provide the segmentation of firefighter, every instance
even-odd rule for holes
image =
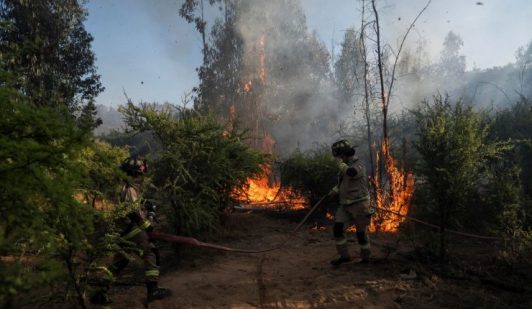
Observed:
[[[364,166],[360,160],[355,156],[355,149],[345,140],[341,140],[334,143],[331,147],[332,153],[336,160],[339,170],[338,179],[338,183],[329,193],[330,196],[338,196],[339,200],[339,204],[335,214],[334,235],[336,243],[336,247],[339,257],[330,263],[335,266],[351,261],[351,258],[348,252],[347,239],[344,234],[345,224],[354,223],[356,230],[356,234],[360,249],[360,256],[365,263],[369,262],[370,254],[370,244],[367,230],[373,210],[370,206],[369,183]]]
[[[148,233],[153,229],[153,225],[156,220],[155,213],[155,206],[150,203],[145,203],[141,205],[143,201],[140,195],[141,187],[144,175],[147,171],[147,160],[140,158],[128,158],[119,166],[127,175],[131,177],[132,181],[126,181],[122,189],[120,200],[122,206],[124,209],[125,216],[120,216],[116,223],[121,231],[121,239],[126,243],[134,244],[134,250],[132,251],[142,257],[144,264],[145,276],[145,280],[147,288],[147,298],[148,302],[168,297],[172,293],[167,289],[158,287],[159,273],[159,254],[157,249],[154,244],[150,241]],[[90,298],[91,302],[98,304],[108,304],[111,302],[107,294],[110,285],[114,279],[129,263],[129,255],[124,252],[132,250],[126,244],[121,253],[114,254],[112,266],[108,267],[100,266],[96,269],[104,279],[105,284],[101,285],[103,287]]]

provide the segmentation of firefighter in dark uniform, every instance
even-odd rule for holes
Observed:
[[[150,241],[148,233],[153,229],[153,224],[156,219],[155,214],[155,208],[152,204],[144,203],[141,197],[141,187],[143,179],[143,175],[147,172],[147,164],[146,160],[139,158],[128,158],[119,166],[127,175],[131,177],[132,181],[126,181],[122,189],[120,200],[124,215],[119,218],[116,223],[121,231],[121,237],[125,242],[129,242],[135,245],[133,252],[137,253],[143,259],[148,302],[167,297],[171,294],[170,290],[158,287],[159,273],[159,254],[157,249],[154,244]],[[129,263],[129,256],[123,253],[117,253],[113,258],[113,262],[110,267],[100,266],[96,268],[102,276],[106,278],[107,286],[96,293],[91,298],[91,302],[99,304],[107,304],[111,302],[107,294],[110,284],[114,279]],[[132,248],[122,248],[127,251]]]
[[[336,247],[339,257],[330,263],[335,266],[352,260],[348,252],[347,239],[344,234],[345,225],[349,223],[354,223],[356,230],[356,234],[360,248],[360,256],[363,262],[368,262],[371,254],[370,249],[370,244],[367,230],[373,210],[370,206],[369,183],[364,166],[360,160],[355,156],[355,149],[345,140],[341,140],[334,143],[331,148],[338,165],[338,183],[329,193],[330,196],[338,196],[339,200],[339,204],[335,214],[334,235],[336,242]]]

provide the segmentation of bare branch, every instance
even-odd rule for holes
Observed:
[[[412,22],[403,37],[396,56],[395,59],[392,71],[390,85],[388,91],[388,100],[391,95],[391,94],[395,79],[395,73],[397,64],[402,50],[405,42],[410,32],[419,18],[424,12],[428,7],[432,1],[433,0],[429,0],[423,8],[418,14]],[[388,101],[387,105],[388,105],[389,101]]]

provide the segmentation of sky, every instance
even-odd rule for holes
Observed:
[[[198,82],[196,68],[201,65],[201,38],[192,24],[188,24],[178,13],[183,0],[90,0],[87,5],[88,17],[85,23],[86,29],[94,38],[92,46],[97,59],[96,63],[105,91],[96,98],[96,103],[114,107],[126,102],[125,94],[135,102],[167,102],[180,104],[183,98]],[[466,57],[467,69],[482,69],[505,65],[514,61],[517,49],[528,44],[532,39],[532,0],[433,0],[408,37],[408,44],[423,40],[431,61],[437,61],[445,35],[450,31],[460,34],[464,42],[462,52]],[[334,47],[335,55],[339,52],[344,30],[360,24],[360,0],[301,0],[309,30],[314,31],[330,51]],[[379,0],[384,38],[395,49],[413,19],[426,4],[428,0]],[[208,20],[212,21],[219,11],[217,7],[208,7],[206,14]]]

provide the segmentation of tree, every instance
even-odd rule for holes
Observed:
[[[91,208],[79,204],[74,198],[74,193],[81,180],[81,170],[76,163],[77,152],[89,142],[87,130],[80,129],[65,108],[60,109],[49,107],[36,108],[14,89],[4,86],[0,86],[0,112],[2,116],[0,121],[0,186],[0,254],[2,261],[0,268],[0,304],[8,306],[12,305],[13,296],[22,291],[28,291],[37,286],[60,279],[72,286],[78,284],[70,277],[66,277],[62,263],[71,263],[73,257],[71,253],[87,247],[87,235],[91,233],[93,214]],[[79,289],[76,297],[81,298]]]
[[[532,41],[525,47],[521,47],[517,52],[517,58],[516,64],[519,71],[519,85],[520,83],[519,93],[529,99],[532,99],[532,88],[529,86],[532,82],[532,68],[531,70],[532,62]],[[528,84],[528,88],[524,87]]]
[[[196,108],[202,111],[210,111],[218,115],[223,115],[224,120],[230,120],[229,111],[232,105],[239,105],[242,100],[242,84],[241,77],[243,66],[243,41],[237,29],[236,23],[238,16],[238,12],[236,6],[231,2],[227,2],[225,8],[225,19],[216,21],[213,26],[210,34],[212,43],[204,58],[204,62],[199,69],[200,86],[197,89],[197,99],[195,103]]]
[[[513,151],[507,154],[507,160],[514,163],[518,168],[518,173],[524,194],[528,205],[525,209],[527,216],[526,224],[532,227],[532,100],[522,97],[519,101],[511,107],[496,114],[489,139],[500,139],[504,140],[511,139],[517,143]]]
[[[405,210],[409,205],[413,182],[413,175],[404,171],[399,170],[391,153],[391,143],[389,135],[389,119],[390,105],[396,80],[396,72],[403,48],[410,32],[417,21],[430,4],[432,0],[428,0],[426,4],[419,12],[410,24],[402,38],[396,51],[393,50],[390,45],[383,45],[381,29],[379,18],[379,10],[377,9],[376,0],[370,2],[374,20],[365,24],[363,21],[361,32],[363,36],[362,41],[363,50],[367,52],[365,27],[370,24],[373,28],[375,37],[373,41],[375,50],[375,61],[377,81],[376,85],[382,117],[382,125],[381,160],[376,160],[376,169],[372,171],[372,182],[374,190],[374,196],[377,207],[390,209],[391,208],[401,211]],[[365,87],[366,117],[368,132],[368,140],[371,140],[369,107],[368,100],[369,96],[368,85],[368,69],[366,64]],[[365,20],[364,14],[366,2],[362,0],[362,20]],[[378,213],[374,222],[382,221],[383,215]],[[369,58],[367,54],[364,58],[366,62]],[[395,56],[392,61],[390,55]]]
[[[198,97],[195,104],[201,111],[211,111],[225,121],[238,119],[242,127],[250,130],[255,147],[261,147],[271,133],[287,152],[295,149],[298,141],[283,134],[276,135],[275,130],[284,131],[288,128],[294,128],[300,132],[299,136],[306,135],[315,137],[330,136],[330,118],[336,117],[336,111],[329,109],[315,111],[317,102],[332,101],[332,78],[329,65],[330,57],[326,48],[318,39],[316,34],[309,34],[302,8],[297,1],[282,0],[258,2],[253,2],[238,0],[224,1],[225,14],[223,19],[218,19],[212,27],[209,50],[205,62],[199,70],[200,84],[197,90]],[[279,139],[286,136],[287,140]],[[315,121],[309,122],[309,117]]]
[[[335,63],[335,74],[336,82],[340,92],[341,102],[345,104],[352,104],[357,90],[361,90],[364,78],[364,55],[361,49],[361,45],[359,42],[359,36],[355,29],[349,29],[345,31],[344,40],[342,43],[342,47],[339,58]]]
[[[57,282],[61,282],[61,302],[85,307],[84,291],[86,284],[86,275],[93,257],[109,252],[105,235],[96,235],[95,224],[103,219],[90,204],[84,204],[77,198],[79,192],[101,192],[102,182],[91,182],[91,176],[104,177],[110,176],[101,172],[116,169],[117,163],[111,151],[98,151],[99,144],[93,144],[91,131],[100,123],[95,118],[94,97],[103,90],[94,64],[95,58],[90,45],[92,38],[84,29],[85,11],[78,0],[45,1],[1,0],[0,5],[0,93],[2,118],[0,122],[0,187],[0,254],[2,261],[0,268],[0,302],[3,306],[32,305],[55,302]],[[19,293],[32,291],[36,286],[46,290],[54,297],[32,298],[14,297]],[[93,166],[83,158],[88,148],[98,153],[93,156],[106,159]],[[111,187],[106,187],[109,196]]]
[[[1,0],[0,5],[1,30],[0,35],[0,50],[2,57],[1,68],[5,71],[13,73],[17,76],[17,82],[14,86],[23,95],[37,106],[65,106],[73,113],[78,112],[104,89],[100,81],[100,76],[96,73],[95,56],[91,49],[92,36],[86,31],[83,24],[87,13],[78,0],[37,0],[33,1],[15,0]]]
[[[444,79],[450,81],[454,81],[463,75],[465,71],[466,65],[465,60],[465,56],[461,55],[460,51],[464,43],[462,39],[459,35],[455,33],[451,31],[446,35],[443,45],[443,50],[441,51],[439,67],[438,71]]]
[[[424,180],[417,190],[426,190],[428,198],[423,204],[417,206],[422,208],[421,212],[430,215],[435,215],[439,222],[440,230],[440,259],[446,259],[447,246],[446,229],[452,226],[467,226],[467,216],[468,208],[474,206],[481,180],[488,179],[487,168],[490,159],[494,159],[509,148],[508,144],[495,141],[488,142],[489,126],[482,122],[481,115],[459,101],[454,104],[450,102],[448,97],[439,96],[434,97],[433,102],[424,101],[414,112],[416,123],[416,134],[418,138],[415,146],[420,155],[416,174]]]
[[[206,63],[208,55],[209,49],[206,38],[207,23],[204,17],[204,0],[186,0],[182,5],[179,11],[180,16],[184,18],[188,23],[194,23],[197,31],[201,34],[202,38],[202,44],[203,62]],[[222,0],[208,0],[210,5],[214,4]],[[199,12],[195,11],[199,10]]]

